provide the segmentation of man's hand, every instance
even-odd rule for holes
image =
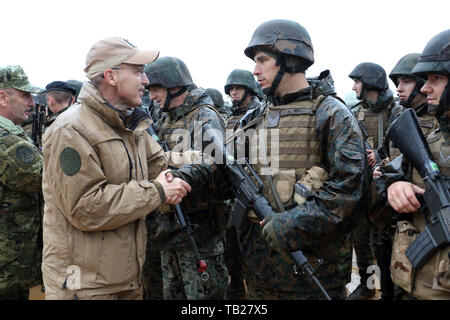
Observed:
[[[273,225],[273,215],[269,215],[271,216],[268,216],[260,222],[260,226],[263,227],[262,232],[262,234],[268,243],[271,248],[278,251],[282,251],[276,232]]]
[[[370,149],[366,149],[367,155],[367,159],[370,166],[372,169],[376,164],[376,158],[375,153],[374,151]]]
[[[376,166],[373,172],[373,178],[375,179],[382,175],[382,173],[380,169],[380,166]]]
[[[191,191],[191,186],[187,182],[183,180],[178,178],[174,178],[173,175],[166,170],[166,171],[161,172],[155,180],[159,182],[163,188],[165,193],[166,199],[165,204],[176,205],[181,202],[183,197],[187,196],[187,193]]]
[[[388,201],[392,208],[396,211],[401,213],[416,212],[420,207],[420,203],[417,198],[416,194],[422,195],[425,191],[425,190],[409,182],[399,181],[394,183],[388,187],[387,192]]]

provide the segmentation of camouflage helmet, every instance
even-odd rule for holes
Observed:
[[[189,71],[186,65],[183,61],[178,58],[174,57],[162,57],[146,65],[144,70],[148,78],[149,82],[149,86],[153,86],[157,85],[161,86],[165,88],[182,87],[186,87],[191,86],[194,84]]]
[[[428,73],[439,73],[444,74],[448,76],[450,73],[450,28],[434,36],[431,40],[429,40],[424,49],[418,60],[418,63],[413,67],[412,73],[418,76],[424,77]]]
[[[422,86],[424,82],[424,79],[418,77],[412,74],[412,70],[416,64],[421,54],[417,53],[411,53],[402,57],[397,63],[394,67],[389,75],[389,77],[398,87],[398,77],[401,76],[406,76],[412,78],[417,81],[422,81]]]
[[[78,96],[80,91],[83,84],[81,81],[75,80],[69,80],[65,82],[70,85],[76,90],[75,99],[76,100]]]
[[[32,97],[35,104],[41,106],[46,106],[47,104],[47,102],[45,94],[33,94]]]
[[[214,104],[217,108],[222,108],[224,105],[224,100],[221,92],[218,90],[214,88],[207,88],[205,90],[209,97],[213,100]]]
[[[295,21],[277,19],[264,22],[254,32],[249,44],[244,51],[245,55],[253,60],[255,52],[258,47],[264,46],[277,53],[281,53],[289,56],[300,57],[305,70],[314,63],[314,57],[313,48],[309,34],[305,28]]]
[[[380,91],[385,90],[389,88],[388,84],[385,70],[379,65],[374,63],[368,62],[364,62],[357,65],[349,75],[350,78],[354,80],[359,80],[367,87],[376,89]]]
[[[260,91],[259,85],[251,72],[246,70],[240,69],[234,69],[229,75],[226,81],[224,88],[225,93],[228,95],[230,94],[230,87],[233,85],[238,85],[246,87],[247,89],[251,91],[253,95],[259,95]]]

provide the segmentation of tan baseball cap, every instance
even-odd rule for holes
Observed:
[[[119,37],[109,37],[101,40],[94,44],[89,51],[86,58],[86,66],[84,70],[88,79],[93,80],[102,75],[106,69],[113,68],[123,63],[142,65],[149,63],[157,59],[159,55],[159,50],[153,50],[141,51],[126,39]]]

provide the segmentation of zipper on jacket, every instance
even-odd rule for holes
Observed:
[[[122,139],[121,142],[122,142],[127,154],[129,162],[129,181],[133,180],[132,179],[132,176],[133,164],[129,153],[124,141]]]

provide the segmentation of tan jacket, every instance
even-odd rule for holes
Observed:
[[[81,102],[71,107],[58,117],[51,127],[45,132],[43,140],[44,167],[43,172],[43,190],[45,201],[45,212],[43,226],[43,236],[44,244],[42,270],[47,299],[70,299],[90,295],[113,293],[137,288],[140,284],[140,272],[145,258],[146,242],[145,216],[160,206],[164,192],[160,187],[150,181],[169,166],[169,155],[164,153],[161,147],[145,132],[150,120],[144,120],[133,132],[125,127],[117,112],[106,106],[100,93],[89,83],[84,83],[79,98]]]

